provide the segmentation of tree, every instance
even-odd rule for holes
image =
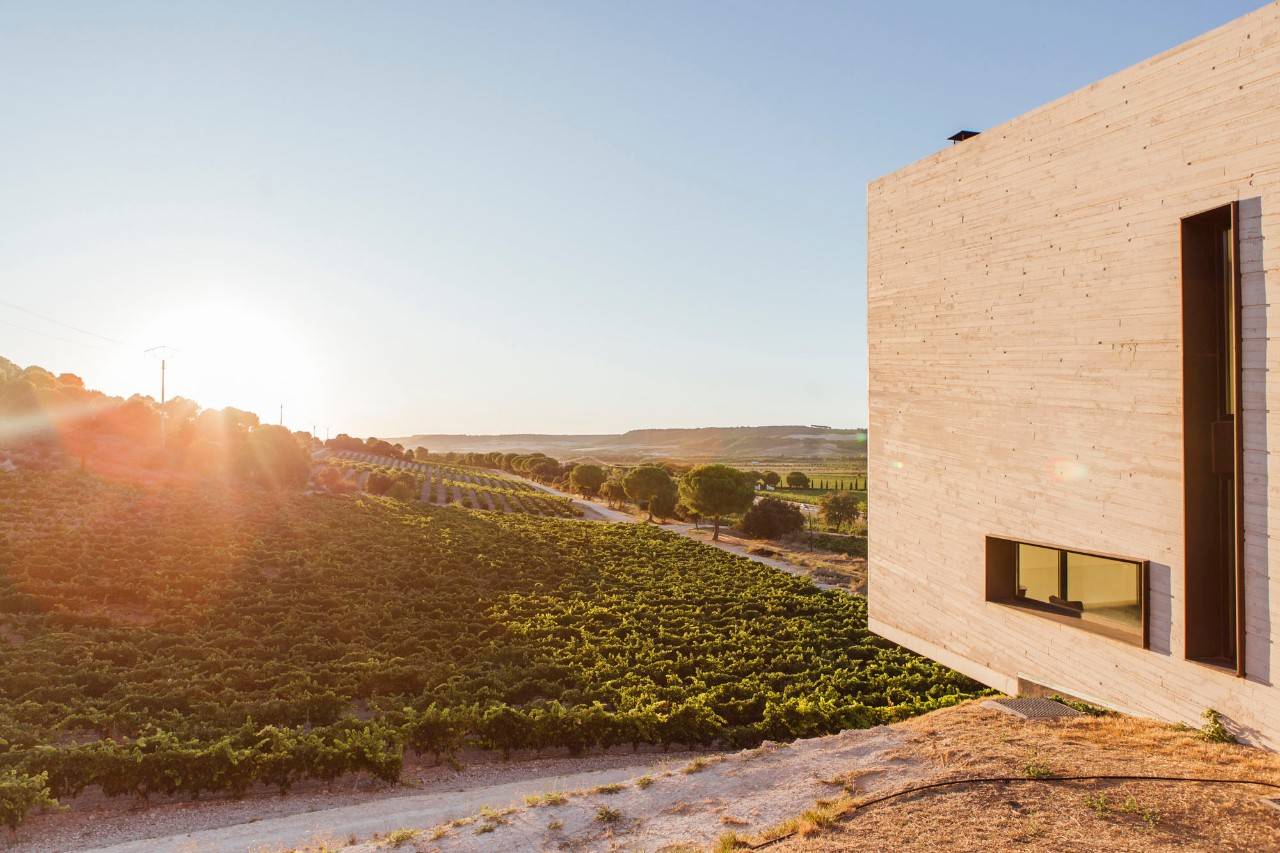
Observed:
[[[383,495],[387,493],[395,482],[392,477],[379,471],[375,470],[370,473],[365,483],[365,490],[371,494],[378,495]]]
[[[612,479],[603,484],[601,488],[601,494],[606,500],[611,507],[617,508],[624,502],[627,496],[625,488],[620,480]]]
[[[411,501],[419,496],[420,491],[412,479],[406,481],[404,478],[397,478],[386,493],[388,497],[402,501]]]
[[[787,485],[791,488],[798,489],[808,489],[810,486],[810,480],[804,473],[797,471],[793,471],[787,474],[786,481]]]
[[[661,519],[668,519],[674,515],[679,498],[678,487],[675,481],[669,478],[667,485],[650,499],[648,504],[651,515],[655,515]]]
[[[246,437],[242,454],[242,469],[248,478],[262,485],[278,488],[297,488],[306,484],[310,474],[310,461],[307,454],[287,428],[275,425],[263,425],[251,430]]]
[[[528,474],[534,479],[544,482],[552,481],[560,475],[560,464],[553,459],[545,458],[546,457],[537,459],[530,463],[527,467]]]
[[[721,464],[709,464],[694,467],[680,479],[679,496],[688,506],[704,516],[711,516],[714,524],[713,541],[717,541],[723,516],[745,512],[751,505],[754,499],[754,491],[737,469]]]
[[[803,530],[805,520],[802,511],[792,503],[774,498],[764,498],[749,508],[743,518],[741,526],[744,535],[753,538],[776,539]]]
[[[676,517],[684,520],[691,521],[697,529],[701,518],[701,514],[691,507],[686,504],[683,500],[679,500],[676,506],[675,511]]]
[[[354,490],[354,484],[343,476],[343,471],[338,467],[325,466],[314,477],[317,487],[330,494],[345,494]]]
[[[592,464],[579,464],[574,466],[570,474],[570,484],[574,491],[587,496],[594,496],[606,480],[606,473],[600,466]]]
[[[766,485],[771,488],[776,488],[781,481],[781,475],[773,471],[768,471],[763,474],[763,480]]]
[[[652,502],[654,498],[672,488],[672,478],[664,468],[656,465],[642,465],[628,471],[623,480],[623,485],[628,496],[638,504],[648,507],[648,521],[653,521],[653,511]]]
[[[856,521],[860,517],[864,504],[852,492],[833,492],[825,495],[821,498],[819,505],[820,516],[828,527],[838,530],[845,525]]]
[[[744,471],[744,475],[753,488],[754,489],[763,480],[763,475],[760,471]]]

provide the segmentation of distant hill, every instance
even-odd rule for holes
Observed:
[[[757,427],[712,427],[692,429],[639,429],[620,434],[585,435],[510,434],[502,435],[465,435],[423,434],[385,439],[409,447],[422,446],[434,453],[459,452],[542,452],[562,460],[589,458],[613,462],[652,459],[695,461],[710,460],[730,461],[807,460],[820,461],[866,457],[866,429],[835,429],[823,426],[762,426]]]

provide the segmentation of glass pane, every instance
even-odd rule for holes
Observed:
[[[1067,607],[1082,609],[1082,617],[1141,632],[1140,598],[1140,567],[1135,563],[1067,552]]]
[[[1018,569],[1017,596],[1048,603],[1051,597],[1059,595],[1059,550],[1024,544],[1019,544],[1017,564]]]

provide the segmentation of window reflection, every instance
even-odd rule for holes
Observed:
[[[1134,634],[1141,634],[1141,569],[1139,563],[1020,543],[1017,548],[1017,597],[1046,605],[1055,611]]]
[[[1018,569],[1018,596],[1048,603],[1051,596],[1057,596],[1060,590],[1059,575],[1059,562],[1060,554],[1059,550],[1030,545],[1023,544],[1019,546]]]

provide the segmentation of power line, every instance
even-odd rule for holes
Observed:
[[[121,346],[128,346],[123,341],[78,327],[4,300],[0,300],[0,305],[14,310],[19,311],[40,319],[82,334],[97,338],[110,343]]]
[[[37,329],[33,329],[6,321],[0,320],[0,324],[31,334],[45,337],[58,342],[77,346],[81,346],[99,350],[105,350],[109,348],[97,344],[64,338]]]

